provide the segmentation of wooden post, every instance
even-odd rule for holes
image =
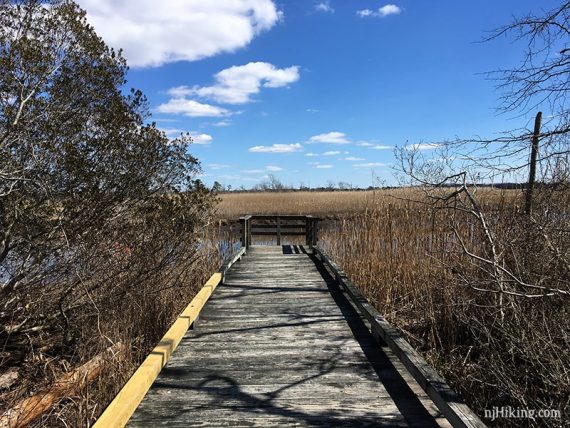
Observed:
[[[281,245],[281,232],[280,221],[280,217],[277,217],[277,223],[276,227],[277,231],[277,245]]]
[[[251,216],[247,216],[245,219],[245,249],[248,250],[250,245],[251,245]]]
[[[536,178],[536,167],[539,144],[540,129],[541,125],[542,112],[538,112],[535,119],[534,130],[532,141],[530,160],[529,178],[526,193],[525,213],[530,216],[532,214],[533,202],[533,190]]]
[[[313,218],[312,221],[312,228],[311,246],[316,246],[318,242],[318,223],[319,219],[317,218]]]
[[[306,234],[307,238],[306,243],[311,248],[317,244],[317,229],[318,219],[311,216],[306,216]]]
[[[245,242],[246,237],[245,222],[245,217],[240,217],[239,220],[239,222],[241,230],[241,246],[245,248],[246,246],[246,240]]]
[[[246,248],[247,250],[247,238],[246,221],[245,217],[240,217],[239,222],[240,220],[241,232],[241,241],[242,247]]]

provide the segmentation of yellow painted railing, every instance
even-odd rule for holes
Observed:
[[[158,344],[152,351],[95,423],[94,428],[119,428],[124,427],[148,391],[154,381],[192,324],[197,318],[203,307],[222,280],[222,273],[214,273],[169,329]]]

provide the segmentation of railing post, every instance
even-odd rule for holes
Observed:
[[[245,235],[246,243],[246,250],[248,250],[251,244],[251,235],[252,223],[251,216],[246,216],[245,220],[245,224],[246,236]]]
[[[241,231],[241,241],[242,247],[247,248],[246,235],[247,237],[246,228],[246,222],[245,217],[240,217],[239,219]]]
[[[312,247],[317,245],[318,241],[318,219],[316,218],[312,218],[311,221],[312,224],[311,229],[311,242],[310,246]]]
[[[277,223],[276,227],[277,235],[277,245],[281,245],[281,232],[280,217],[277,217]]]
[[[251,216],[244,216],[239,219],[241,227],[241,241],[242,245],[246,250],[250,248],[251,242]]]

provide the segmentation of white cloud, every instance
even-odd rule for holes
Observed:
[[[332,13],[334,13],[334,9],[330,6],[330,1],[324,1],[315,5],[315,10],[319,12]]]
[[[405,146],[406,149],[411,151],[418,150],[430,150],[438,148],[441,144],[431,143],[416,143],[418,144],[413,144]]]
[[[98,33],[108,44],[116,48],[122,48],[131,67],[150,67],[181,60],[193,61],[223,52],[231,52],[248,45],[254,37],[274,26],[282,16],[272,0],[217,0],[213,1],[195,0],[163,0],[159,3],[152,0],[78,0],[79,4],[87,11],[87,17]]]
[[[383,150],[392,149],[393,147],[394,146],[382,145],[376,145],[371,148],[378,150]]]
[[[154,116],[153,115],[152,120],[158,123],[176,123],[180,121],[178,119],[166,118],[158,117]]]
[[[350,142],[346,137],[346,134],[336,131],[320,134],[313,136],[309,139],[309,143],[321,143],[342,144],[346,144]]]
[[[268,165],[265,167],[267,171],[276,172],[281,171],[284,169],[278,166],[270,165]]]
[[[396,15],[401,13],[402,9],[396,5],[392,4],[388,4],[379,8],[375,11],[370,9],[359,10],[356,12],[359,17],[385,17],[391,15]]]
[[[324,156],[332,156],[337,155],[341,153],[340,151],[328,151],[323,153]]]
[[[156,110],[161,113],[182,114],[191,117],[221,117],[233,114],[229,110],[216,106],[182,98],[173,98],[166,103],[159,105]]]
[[[369,142],[363,141],[356,143],[357,146],[368,147],[373,146],[373,144]]]
[[[227,120],[220,120],[222,121],[215,122],[210,125],[218,127],[223,127],[230,126],[231,124],[231,122]]]
[[[345,157],[344,160],[349,161],[361,161],[365,160],[364,158],[354,157]]]
[[[366,168],[379,167],[386,166],[386,164],[377,162],[370,162],[368,163],[355,164],[354,166],[357,168]]]
[[[202,145],[206,145],[211,143],[213,139],[211,135],[203,133],[192,133],[191,131],[190,135],[192,139],[194,144]]]
[[[184,86],[179,86],[169,89],[168,93],[175,98],[181,98],[191,96],[196,96],[227,104],[243,104],[251,101],[251,96],[259,93],[262,87],[267,88],[275,88],[282,87],[299,80],[299,66],[292,66],[285,68],[277,68],[272,64],[264,62],[251,62],[244,65],[230,67],[219,72],[214,76],[215,84],[211,86],[196,86],[192,87]]]
[[[315,168],[320,169],[326,169],[333,168],[333,165],[327,164],[323,164],[320,162],[310,162],[309,165],[311,165]]]
[[[306,112],[311,113],[318,113],[320,110],[312,108],[308,108],[307,107]]]
[[[172,138],[177,138],[183,135],[189,135],[192,139],[194,144],[205,145],[209,144],[213,141],[213,137],[211,135],[203,133],[189,132],[183,129],[171,128],[160,128],[165,133],[167,137]]]
[[[292,144],[274,144],[270,146],[254,146],[249,148],[249,152],[258,153],[291,153],[300,151],[302,148],[301,144],[297,143]]]
[[[218,170],[231,167],[230,166],[230,165],[221,164],[215,163],[211,163],[206,166],[213,170]]]
[[[250,170],[244,170],[240,171],[243,173],[252,174],[260,174],[265,172],[265,170],[263,169],[252,169]]]
[[[167,137],[172,138],[173,138],[177,137],[186,132],[185,130],[176,128],[158,128],[165,133]]]
[[[311,153],[306,153],[306,156],[311,157],[313,157],[320,156],[316,153],[315,153],[309,152]]]
[[[384,6],[383,6],[378,9],[378,14],[383,17],[388,15],[397,14],[401,13],[401,8],[393,4],[388,4]]]
[[[366,17],[370,16],[374,14],[374,11],[370,9],[362,9],[364,10],[359,10],[356,12],[358,16],[362,17]]]

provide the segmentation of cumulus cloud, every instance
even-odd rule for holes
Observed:
[[[383,150],[392,149],[393,147],[394,146],[384,145],[376,145],[371,148],[378,150]]]
[[[385,17],[391,15],[396,15],[401,13],[402,9],[396,5],[392,4],[388,4],[381,7],[376,10],[368,9],[359,10],[356,12],[359,17]]]
[[[230,166],[230,165],[221,164],[217,163],[211,163],[206,166],[213,170],[218,170],[231,167]]]
[[[174,128],[158,128],[165,133],[167,137],[172,138],[173,138],[177,137],[186,132],[184,129]]]
[[[375,145],[371,143],[366,141],[361,141],[356,143],[357,146],[368,147]]]
[[[272,64],[264,62],[251,62],[244,65],[230,67],[219,72],[214,76],[215,84],[211,86],[196,86],[192,87],[184,86],[179,86],[169,89],[168,93],[175,98],[181,98],[191,96],[195,96],[226,104],[244,104],[251,101],[251,96],[259,93],[262,87],[267,88],[275,88],[282,87],[299,80],[299,66],[292,66],[285,68],[277,68]]]
[[[332,13],[334,13],[334,9],[330,6],[330,1],[324,1],[315,5],[315,10],[319,12]]]
[[[270,165],[268,165],[265,167],[267,171],[276,172],[281,171],[284,169],[278,166]]]
[[[160,128],[166,135],[167,137],[172,138],[176,138],[181,136],[179,135],[189,135],[192,139],[194,144],[203,145],[208,145],[213,141],[213,137],[211,135],[203,133],[189,132],[185,130],[176,128]]]
[[[345,157],[344,160],[349,161],[361,161],[365,160],[364,158],[354,157]]]
[[[316,153],[308,152],[310,153],[306,153],[306,156],[311,157],[313,157],[320,156]]]
[[[359,10],[356,12],[358,16],[362,17],[366,17],[371,16],[374,14],[374,11],[370,9],[362,9],[364,10]]]
[[[192,133],[191,131],[190,135],[192,139],[194,144],[203,145],[207,145],[211,143],[213,139],[211,135],[203,133]]]
[[[311,143],[321,143],[342,144],[346,144],[351,142],[346,138],[346,134],[341,132],[335,131],[319,134],[311,137],[308,142]]]
[[[323,153],[324,156],[332,156],[337,155],[341,153],[340,151],[328,151]]]
[[[232,114],[229,110],[220,107],[198,102],[196,101],[183,98],[173,98],[166,103],[159,105],[156,110],[161,113],[180,114],[191,117],[219,117],[228,116]]]
[[[87,12],[87,18],[102,38],[111,46],[124,49],[124,54],[131,67],[153,67],[180,60],[192,61],[215,55],[222,52],[231,52],[248,45],[254,37],[274,26],[282,16],[272,0],[217,0],[213,1],[193,0],[163,0],[158,4],[152,0],[79,0],[77,1]]]
[[[231,122],[227,120],[220,120],[222,121],[215,122],[210,125],[218,127],[223,127],[230,126],[231,124]]]
[[[270,146],[254,146],[249,148],[249,152],[258,153],[291,153],[300,151],[302,148],[301,144],[297,143],[292,144],[274,144]]]
[[[381,16],[386,16],[394,14],[398,14],[401,13],[401,8],[393,4],[388,4],[384,6],[383,6],[378,9],[378,14]]]

